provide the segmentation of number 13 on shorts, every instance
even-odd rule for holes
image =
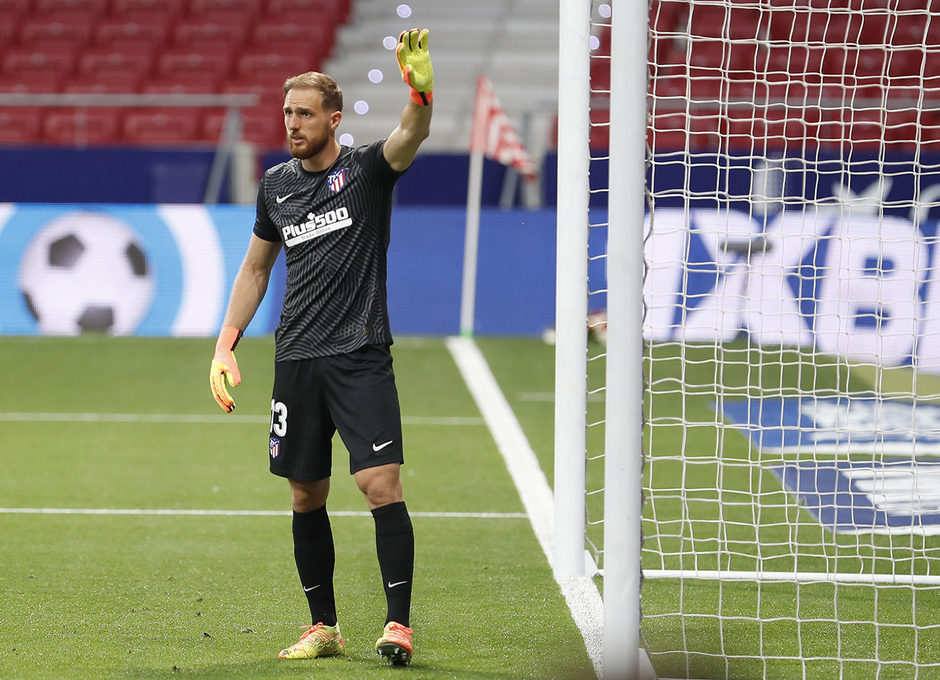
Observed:
[[[282,438],[287,435],[287,420],[288,410],[286,405],[282,402],[272,399],[271,406],[271,417],[270,430],[272,434]]]

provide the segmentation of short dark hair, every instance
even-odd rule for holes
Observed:
[[[311,71],[287,79],[282,87],[285,94],[291,90],[308,88],[318,90],[322,95],[323,108],[328,111],[343,111],[343,94],[341,89],[334,79],[325,74]]]

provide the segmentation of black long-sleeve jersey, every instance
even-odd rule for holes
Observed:
[[[295,158],[267,170],[260,181],[254,234],[267,241],[283,241],[286,253],[287,276],[283,306],[276,334],[275,361],[306,359],[348,353],[368,344],[392,344],[388,315],[386,281],[392,195],[393,188],[401,173],[392,170],[383,154],[384,140],[356,148],[343,146],[337,160],[324,172],[307,172]]]

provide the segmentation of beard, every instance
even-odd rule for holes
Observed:
[[[316,156],[325,149],[329,141],[328,136],[323,135],[313,139],[304,138],[304,142],[300,144],[295,144],[288,131],[287,138],[290,153],[292,157],[301,160],[312,158]]]

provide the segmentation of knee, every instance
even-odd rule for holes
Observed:
[[[361,471],[356,474],[356,481],[359,488],[365,497],[370,509],[403,501],[403,493],[397,465]]]
[[[326,503],[329,491],[329,479],[316,482],[299,482],[291,479],[291,492],[292,508],[295,512],[304,513],[310,512],[324,506]]]

